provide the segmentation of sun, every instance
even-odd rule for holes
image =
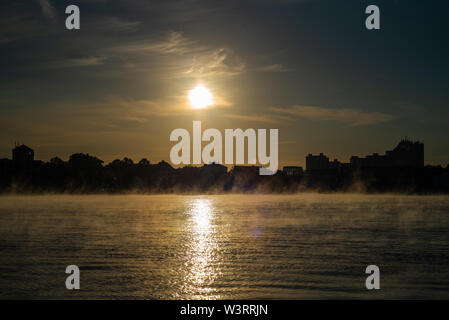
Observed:
[[[193,89],[189,91],[189,99],[191,104],[193,108],[198,109],[202,109],[207,107],[213,104],[213,98],[211,92],[207,88],[202,85],[198,85]]]

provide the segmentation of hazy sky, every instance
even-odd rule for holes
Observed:
[[[331,158],[347,161],[351,155],[363,155],[392,149],[403,136],[425,142],[426,163],[446,165],[449,161],[449,87],[448,2],[443,0],[420,1],[402,0],[375,1],[353,0],[282,0],[222,1],[74,0],[2,0],[0,7],[0,158],[9,157],[15,140],[35,148],[36,159],[47,160],[56,155],[64,159],[75,152],[87,152],[107,161],[127,156],[138,162],[144,156],[152,162],[169,159],[169,152],[174,143],[169,141],[170,132],[177,127],[192,130],[192,120],[202,120],[203,128],[256,128],[279,128],[279,165],[303,165],[306,154],[323,152]],[[199,82],[212,91],[216,105],[205,110],[192,110],[186,96]],[[365,8],[370,4],[379,5],[381,12],[381,31],[368,31],[365,27]],[[81,11],[81,30],[71,31],[65,29],[65,6],[77,4]]]

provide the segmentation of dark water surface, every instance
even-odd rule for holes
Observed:
[[[228,195],[206,196],[153,195],[99,196],[0,196],[0,298],[67,299],[78,298],[101,299],[119,298],[142,299],[234,299],[263,298],[276,299],[379,298],[449,298],[449,196],[334,195],[302,194],[298,195]],[[371,264],[379,265],[381,273],[381,289],[374,292],[365,289],[365,267]],[[74,264],[81,269],[81,290],[71,292],[65,288],[65,267]]]

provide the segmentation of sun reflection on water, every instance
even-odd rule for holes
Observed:
[[[187,212],[188,220],[187,232],[190,234],[187,246],[187,266],[188,270],[183,290],[193,299],[219,299],[219,296],[215,294],[212,286],[216,278],[220,272],[218,267],[219,257],[219,250],[217,241],[216,228],[213,222],[216,214],[214,210],[213,201],[209,199],[195,199],[189,203]]]
[[[193,225],[194,229],[193,229],[197,234],[205,236],[209,235],[211,232],[211,222],[213,211],[211,200],[199,199],[194,201],[191,207],[190,214],[194,223]]]

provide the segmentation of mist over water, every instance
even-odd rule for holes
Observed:
[[[0,298],[53,299],[101,299],[118,298],[141,299],[246,299],[259,298],[280,299],[373,298],[449,298],[449,196],[430,196],[297,194],[293,195],[178,195],[0,196]],[[65,287],[65,267],[72,264],[79,265],[81,272],[81,290],[68,291]],[[381,290],[369,291],[365,289],[365,267],[371,264],[380,266]]]

